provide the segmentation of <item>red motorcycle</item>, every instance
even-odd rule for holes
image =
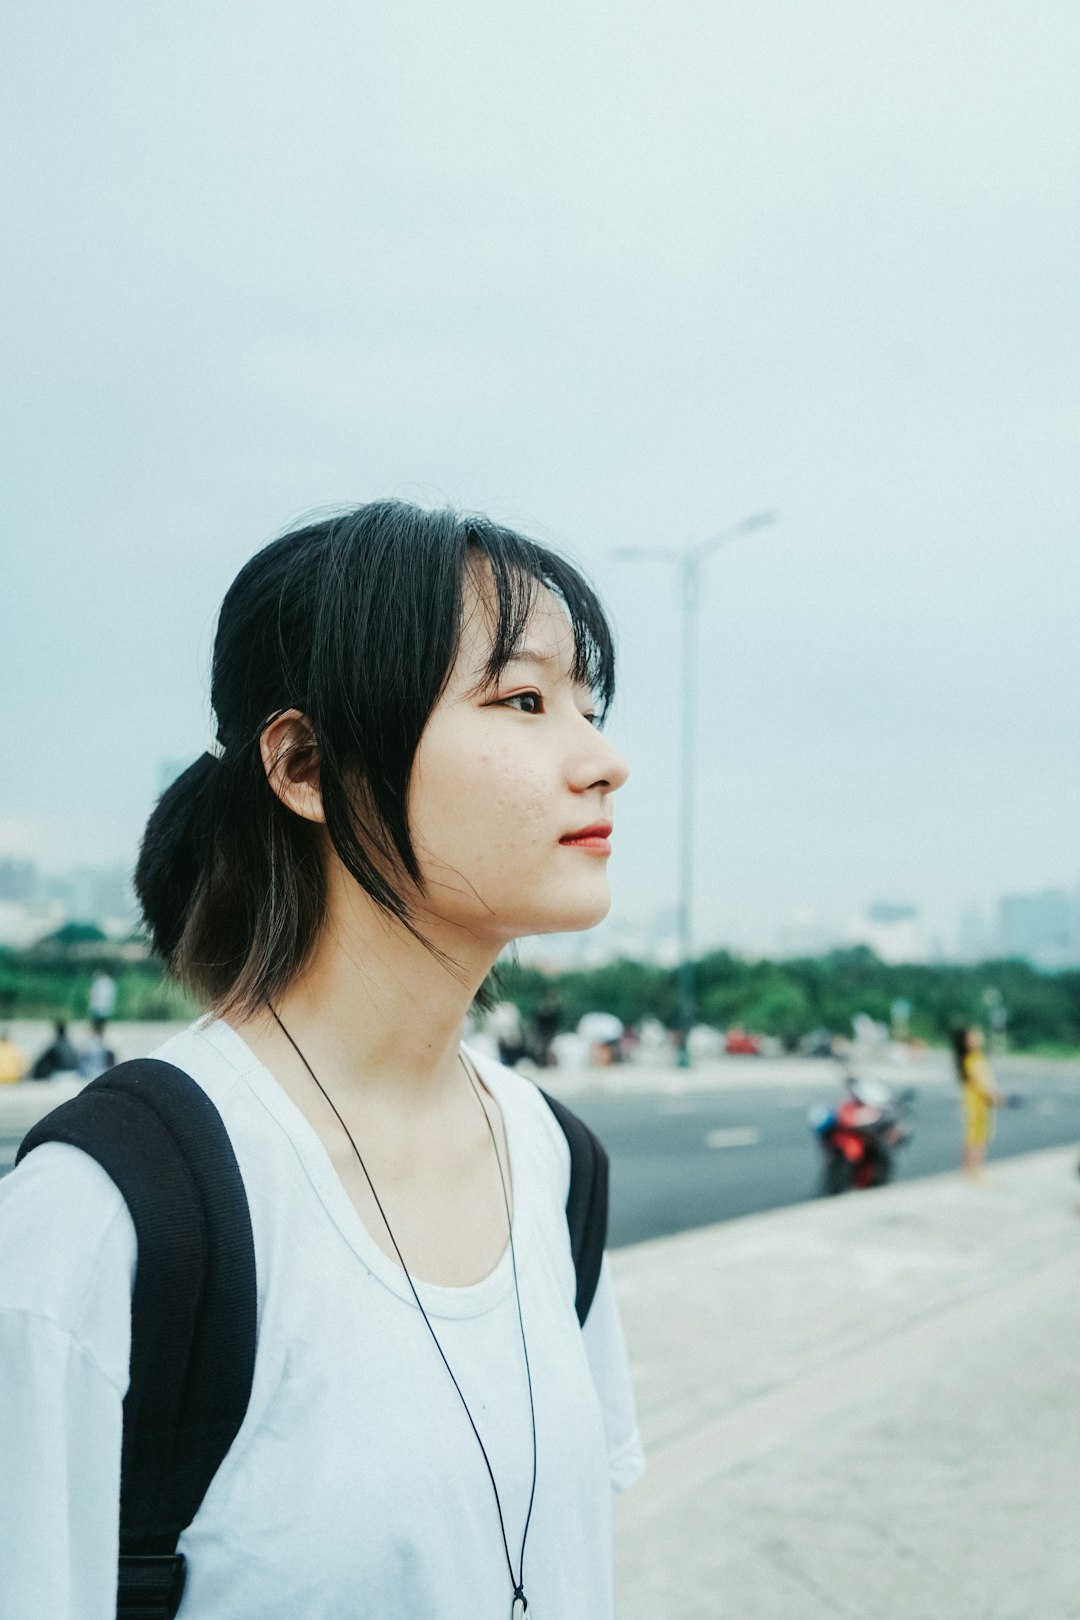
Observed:
[[[891,1180],[895,1167],[895,1154],[911,1137],[910,1115],[915,1096],[913,1089],[895,1093],[883,1083],[849,1076],[845,1082],[846,1095],[837,1105],[822,1105],[810,1111],[809,1124],[819,1139],[824,1156],[821,1185],[822,1193],[830,1196],[854,1189],[880,1186]]]

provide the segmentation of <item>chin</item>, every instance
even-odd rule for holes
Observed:
[[[549,905],[529,920],[528,925],[518,931],[523,935],[532,935],[584,931],[597,925],[607,916],[611,905],[610,892],[591,896],[580,894],[568,899],[561,905]]]

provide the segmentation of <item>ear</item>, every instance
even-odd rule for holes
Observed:
[[[274,793],[292,811],[308,821],[325,824],[320,787],[320,760],[317,741],[311,722],[300,710],[294,708],[277,715],[260,736],[260,750],[267,778]]]

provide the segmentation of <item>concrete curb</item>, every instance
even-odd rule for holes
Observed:
[[[951,1175],[748,1218],[635,1246],[611,1257],[634,1373],[649,1472],[616,1503],[616,1572],[619,1620],[668,1616],[720,1620],[1071,1620],[1080,1615],[1080,1551],[1075,1507],[1080,1451],[1075,1364],[1080,1337],[1080,1188],[1075,1147],[998,1162],[985,1186]]]

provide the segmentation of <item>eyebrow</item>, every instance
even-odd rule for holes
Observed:
[[[506,669],[515,664],[533,664],[545,669],[562,670],[562,660],[555,654],[545,652],[536,648],[524,647],[507,659]],[[579,680],[571,679],[571,684],[582,690],[593,691],[591,684],[588,680]]]
[[[511,656],[507,661],[507,665],[515,663],[531,663],[543,666],[550,666],[559,662],[554,654],[546,653],[538,649],[525,647]]]
[[[509,658],[497,678],[501,680],[504,676],[506,669],[515,664],[532,664],[545,669],[557,669],[561,667],[561,661],[557,655],[545,652],[537,648],[523,647]],[[492,684],[483,673],[479,680],[470,690],[470,695],[477,695]],[[590,682],[586,681],[581,682],[575,681],[574,685],[579,686],[584,690],[591,690]]]

